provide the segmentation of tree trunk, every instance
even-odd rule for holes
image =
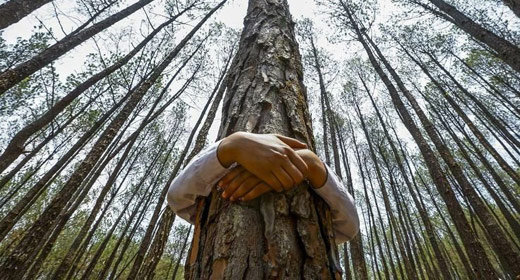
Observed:
[[[0,74],[0,96],[7,90],[37,71],[42,68],[80,44],[107,28],[137,11],[147,4],[154,0],[139,0],[138,2],[111,16],[97,23],[86,29],[74,34],[69,35],[64,38],[35,56],[11,69],[7,70]]]
[[[18,132],[15,135],[4,150],[0,156],[0,173],[8,167],[25,150],[25,143],[29,137],[47,125],[80,95],[99,81],[115,72],[129,61],[155,37],[162,29],[170,24],[187,10],[186,9],[159,26],[141,42],[130,52],[112,65],[97,73],[75,88],[53,105],[50,109],[37,119],[26,126]]]
[[[195,34],[204,23],[213,13],[215,9],[208,14],[192,30],[167,56],[154,70],[148,79],[134,90],[127,103],[105,130],[94,145],[86,157],[79,165],[70,177],[63,188],[31,227],[11,255],[7,257],[5,261],[0,268],[0,274],[6,275],[11,274],[14,278],[25,270],[27,259],[33,249],[41,242],[45,232],[47,232],[63,208],[77,190],[88,173],[99,159],[106,148],[112,141],[121,127],[150,88],[160,76],[166,67],[170,64],[180,51]],[[222,2],[219,7],[224,3]]]
[[[350,252],[352,256],[352,261],[354,269],[355,274],[357,279],[369,279],[368,274],[367,267],[363,245],[362,233],[360,233],[350,241]],[[341,157],[346,171],[347,189],[351,194],[354,200],[356,200],[355,192],[353,186],[352,175],[347,153],[345,146],[345,141],[339,129],[338,123],[335,117],[333,115],[331,123],[333,127],[331,129],[338,137],[338,142],[341,153]]]
[[[341,0],[341,2],[358,37],[369,57],[371,63],[390,93],[392,101],[402,119],[404,124],[416,142],[428,168],[430,175],[433,180],[446,204],[450,214],[457,227],[460,236],[467,250],[476,271],[477,276],[481,279],[496,279],[496,275],[494,270],[486,255],[485,251],[481,244],[476,237],[464,215],[464,212],[453,191],[437,159],[435,154],[420,131],[405,105],[400,98],[396,88],[381,67],[375,56],[364,38],[362,33],[353,17],[352,13],[346,4]]]
[[[520,275],[520,266],[516,265],[520,262],[520,254],[515,252],[504,232],[501,230],[496,221],[476,192],[474,188],[469,182],[460,165],[455,159],[447,145],[442,141],[441,137],[436,130],[433,124],[428,118],[421,108],[413,95],[407,89],[395,71],[386,60],[375,44],[368,38],[377,53],[396,82],[401,91],[405,96],[418,116],[421,123],[437,149],[441,157],[446,163],[449,169],[455,178],[457,183],[461,188],[462,192],[469,202],[471,206],[475,208],[476,214],[482,222],[486,225],[485,230],[489,232],[491,243],[496,253],[501,259],[506,266],[507,273],[513,276]],[[407,49],[403,49],[410,58],[414,59]]]
[[[105,122],[127,99],[130,96],[131,92],[130,92],[118,102],[97,121],[71,148],[67,153],[54,164],[52,168],[47,171],[11,209],[0,221],[0,241],[3,240],[8,233],[23,214],[28,205],[30,205],[39,194],[43,191],[54,176],[70,159],[76,155],[79,151],[89,140]]]
[[[11,0],[0,5],[0,30],[1,30],[17,22],[37,9],[53,0]]]
[[[159,224],[159,228],[155,234],[147,254],[143,260],[142,264],[135,262],[134,265],[134,270],[138,271],[136,278],[139,279],[153,279],[154,277],[155,269],[161,257],[174,221],[175,215],[169,207],[164,211]],[[188,139],[184,151],[179,158],[177,165],[171,176],[176,176],[182,163],[185,166],[191,161],[192,157],[199,153],[204,147],[200,145],[195,145],[194,149],[187,158],[186,155],[191,145],[193,138],[209,108],[214,109],[218,108],[223,94],[223,90],[219,91],[221,84],[225,77],[226,72],[229,65],[226,64],[219,77],[218,81],[209,97],[207,102],[200,114],[199,118],[194,126]],[[211,113],[204,122],[204,126],[200,131],[195,142],[200,143],[207,138],[208,133],[212,123],[213,123],[216,111]],[[166,189],[170,184],[167,184],[164,189]]]
[[[366,92],[374,108],[379,121],[380,121],[383,131],[396,160],[399,169],[407,187],[411,195],[415,205],[425,226],[428,238],[432,247],[442,274],[445,279],[450,279],[451,275],[449,273],[448,267],[439,249],[436,238],[435,238],[433,225],[432,225],[428,214],[423,205],[421,204],[412,188],[412,185],[405,169],[398,151],[389,133],[385,123],[379,110],[363,79],[360,77]]]
[[[373,145],[372,140],[368,131],[365,121],[358,104],[357,105],[357,101],[354,101],[354,106],[359,119],[360,120],[361,126],[368,144],[370,155],[375,168],[376,174],[380,187],[387,215],[390,217],[390,229],[394,229],[395,234],[401,255],[404,259],[404,264],[406,273],[410,279],[417,279],[412,267],[412,263],[409,257],[406,253],[404,249],[404,243],[398,231],[398,226],[395,217],[394,212],[391,206],[385,182],[384,181],[379,163],[376,157],[375,151]],[[406,276],[402,273],[401,278]],[[393,242],[391,246],[396,246]],[[398,254],[396,251],[396,257]]]
[[[520,73],[520,48],[489,30],[483,27],[461,12],[455,7],[442,0],[427,0],[430,2],[443,12],[434,14],[438,15],[452,23],[467,33],[476,40],[482,42],[490,48],[495,51],[495,55],[516,71]]]
[[[266,195],[252,202],[231,204],[222,200],[215,189],[197,215],[195,233],[186,267],[186,279],[329,279],[340,278],[338,256],[333,239],[330,216],[325,203],[309,191],[309,186],[305,185],[286,193]],[[230,70],[220,132],[221,138],[234,132],[243,130],[258,133],[277,133],[298,138],[313,147],[312,133],[302,77],[301,59],[295,39],[292,21],[286,1],[272,1],[250,0],[238,53]]]
[[[503,0],[504,4],[507,6],[514,12],[517,17],[520,17],[520,1],[518,0]]]
[[[463,93],[471,99],[484,114],[491,124],[499,129],[500,132],[513,144],[520,149],[520,140],[517,139],[514,134],[518,135],[513,128],[504,121],[497,117],[475,96],[459,83],[447,69],[443,67],[437,59],[432,54],[428,54],[432,60],[455,84]],[[512,169],[510,173],[503,159],[501,162],[497,151],[492,148],[488,142],[488,144],[482,143],[485,147],[499,163],[502,168],[514,179],[520,181],[517,174],[516,175]],[[423,71],[445,96],[449,96],[445,90],[440,85],[423,64],[415,58],[410,55],[409,56]],[[472,131],[477,128],[468,124],[469,128],[473,127]],[[475,136],[479,137],[478,131]]]

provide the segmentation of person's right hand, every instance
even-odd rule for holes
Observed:
[[[238,132],[223,139],[218,149],[217,154],[220,161],[225,167],[229,167],[232,163],[236,162],[273,188],[275,191],[279,192],[290,189],[293,186],[300,183],[304,180],[304,176],[308,171],[308,167],[304,160],[293,149],[306,149],[307,145],[295,139],[279,135],[269,134],[255,134],[243,132]]]

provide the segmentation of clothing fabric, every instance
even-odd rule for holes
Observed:
[[[197,155],[181,172],[172,183],[167,194],[167,202],[174,212],[180,217],[193,224],[196,210],[196,201],[199,196],[208,196],[212,189],[221,178],[228,172],[228,168],[223,167],[217,156],[217,151],[220,141],[211,145]],[[351,240],[359,232],[359,220],[356,208],[352,197],[347,191],[342,182],[329,166],[326,166],[328,173],[327,179],[324,185],[317,189],[313,189],[317,194],[321,196],[330,207],[332,216],[336,242],[338,244]]]

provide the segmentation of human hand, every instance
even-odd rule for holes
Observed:
[[[308,172],[304,175],[311,183],[312,187],[316,189],[322,187],[325,183],[327,179],[327,170],[323,162],[315,153],[310,150],[306,149],[302,149],[295,152],[305,161],[308,166]]]
[[[304,178],[304,174],[308,172],[308,167],[305,161],[292,149],[305,149],[307,145],[295,139],[279,135],[269,134],[257,134],[242,132],[238,132],[227,137],[220,143],[217,153],[219,159],[222,164],[227,167],[236,162],[258,178],[266,183],[278,192],[289,189],[293,186],[302,182]]]
[[[218,184],[224,191],[221,197],[234,201],[238,200],[247,201],[254,199],[274,189],[246,169],[241,166],[238,166],[234,168],[220,180]],[[319,188],[324,185],[327,178],[327,171],[325,166],[319,157],[311,151],[306,149],[302,149],[295,152],[305,161],[309,168],[307,173],[304,174],[314,188]],[[293,184],[291,188],[295,187],[298,184]]]
[[[253,199],[273,190],[272,188],[260,179],[246,169],[241,166],[235,167],[219,181],[218,185],[223,191],[222,196],[224,199],[228,199],[232,201],[240,200],[243,201],[248,201]]]

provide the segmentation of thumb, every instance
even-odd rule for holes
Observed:
[[[296,139],[288,137],[281,135],[276,135],[276,137],[286,144],[292,148],[297,148],[306,149],[307,147],[308,146],[304,143]]]

